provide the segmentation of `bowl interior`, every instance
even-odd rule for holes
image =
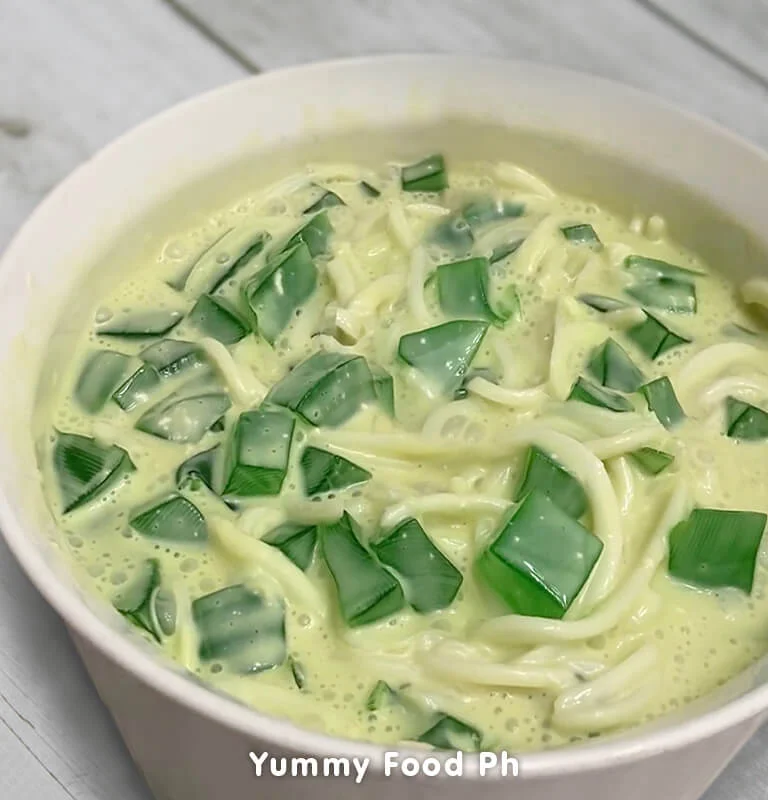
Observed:
[[[4,388],[4,412],[0,420],[0,523],[10,544],[39,587],[66,619],[95,644],[148,678],[161,681],[165,668],[148,666],[152,655],[140,642],[126,639],[117,616],[82,590],[59,551],[53,523],[43,497],[32,432],[36,399],[59,381],[70,338],[112,278],[159,251],[173,228],[181,229],[252,188],[318,160],[376,163],[412,159],[441,150],[449,160],[510,160],[538,173],[555,187],[595,201],[625,216],[656,213],[666,218],[672,236],[736,279],[767,270],[768,244],[760,213],[761,188],[768,180],[766,157],[728,134],[633,91],[591,78],[533,66],[458,59],[406,57],[322,65],[283,72],[236,84],[174,109],[120,140],[74,173],[34,214],[5,254],[0,271],[0,380]],[[768,677],[757,666],[714,696],[652,726],[665,730],[749,691]],[[529,757],[530,765],[565,764],[570,757],[563,753]],[[335,751],[331,738],[306,734],[307,746]],[[191,696],[202,690],[177,684],[175,692]],[[240,720],[259,716],[243,711]]]

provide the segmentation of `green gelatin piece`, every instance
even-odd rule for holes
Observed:
[[[628,338],[651,360],[655,360],[671,349],[691,343],[692,340],[673,331],[659,320],[646,312],[646,317],[644,321],[634,326],[627,331]]]
[[[749,595],[752,591],[757,557],[768,517],[763,513],[748,511],[696,508],[687,519],[679,523],[670,533],[668,570],[671,576],[687,583],[707,588],[733,587]]]
[[[583,378],[579,378],[573,387],[567,399],[571,401],[577,401],[603,408],[616,412],[626,412],[633,411],[634,407],[630,401],[622,395],[595,384]]]
[[[505,517],[493,540],[477,561],[478,572],[486,584],[503,599],[515,614],[556,619],[562,618],[587,581],[603,549],[602,542],[542,492],[534,490],[510,513]]]
[[[476,728],[449,715],[442,715],[436,723],[418,737],[418,741],[432,746],[437,749],[443,750],[467,752],[478,752],[482,745],[482,735]]]
[[[166,378],[175,376],[184,371],[203,365],[205,361],[205,356],[197,344],[188,341],[169,339],[164,339],[142,350],[139,356],[144,362],[154,368],[161,377]]]
[[[244,338],[250,331],[250,327],[246,319],[235,306],[222,298],[209,295],[201,295],[189,315],[189,322],[205,336],[215,339],[225,345],[232,345]]]
[[[566,226],[561,228],[563,235],[568,242],[577,245],[584,245],[595,250],[602,250],[603,244],[591,224],[584,223]]]
[[[419,613],[428,613],[448,607],[454,601],[463,581],[462,574],[431,540],[419,522],[412,517],[403,521],[372,545],[372,549],[380,561],[394,571],[402,583],[408,603]]]
[[[194,600],[192,604],[192,614],[199,636],[199,658],[204,662],[217,662],[226,665],[228,669],[237,674],[255,674],[276,668],[285,663],[287,656],[284,607],[279,603],[267,600],[259,593],[241,584],[224,588]]]
[[[646,400],[649,410],[654,413],[665,428],[672,429],[681,423],[685,418],[684,411],[680,405],[671,382],[668,377],[662,376],[640,387],[640,391]]]
[[[538,491],[546,495],[564,511],[576,519],[582,518],[588,507],[588,501],[586,493],[579,481],[551,457],[539,448],[532,445],[528,451],[523,475],[515,495],[515,501],[520,502],[533,491]]]
[[[330,238],[334,230],[326,211],[316,214],[288,239],[281,249],[288,250],[302,243],[306,245],[312,258],[327,255],[330,245]]]
[[[478,257],[440,265],[436,271],[438,297],[441,308],[446,315],[457,318],[486,320],[490,322],[500,322],[500,318],[492,310],[489,299],[489,261],[485,258]]]
[[[349,627],[357,627],[375,622],[390,616],[405,607],[405,597],[402,587],[395,577],[376,560],[369,550],[361,544],[359,526],[349,514],[345,513],[339,521],[319,527],[323,555],[336,587],[341,616]]]
[[[94,414],[101,410],[114,391],[121,382],[130,362],[130,356],[122,353],[109,350],[99,350],[90,355],[81,372],[74,390],[74,397],[80,407],[90,414]]]
[[[185,543],[204,543],[208,537],[207,525],[203,516],[197,507],[183,496],[175,494],[160,502],[156,503],[134,515],[129,523],[132,528],[149,539]]]
[[[316,525],[301,524],[288,522],[281,525],[267,533],[262,540],[266,543],[282,551],[284,555],[303,571],[307,570],[312,562],[315,552],[318,534]]]
[[[264,267],[250,280],[243,285],[242,290],[243,297],[256,323],[256,331],[272,344],[296,316],[302,305],[314,294],[317,284],[317,271],[308,247],[302,242],[290,249],[285,250],[270,259]]]
[[[161,380],[159,374],[155,368],[148,364],[144,364],[116,389],[112,396],[114,400],[122,410],[127,412],[147,402],[155,391],[159,388]]]
[[[480,347],[488,329],[488,323],[469,320],[457,320],[402,336],[398,348],[398,355],[406,363],[418,370],[442,393],[448,395],[453,394],[460,386],[464,377]]]
[[[444,157],[438,153],[411,165],[403,167],[401,171],[401,186],[403,191],[414,192],[438,192],[448,188],[448,181]]]
[[[316,447],[307,446],[302,454],[300,461],[300,465],[305,491],[308,496],[341,490],[364,483],[372,478],[371,473],[347,459]]]
[[[280,493],[287,473],[295,423],[293,416],[282,408],[263,406],[258,409],[242,413],[233,429],[227,451],[224,472],[225,476],[223,494],[234,496],[273,496]]]
[[[726,400],[726,434],[729,438],[746,441],[756,441],[768,439],[768,414],[763,409],[729,396]]]
[[[117,485],[121,480],[134,471],[135,467],[127,451],[116,445],[103,446],[92,438],[70,433],[57,433],[53,454],[54,471],[58,482],[64,513],[67,513],[95,499]]]
[[[373,375],[366,359],[361,356],[319,351],[298,365],[273,387],[266,398],[270,403],[288,408],[302,416],[310,424],[323,427],[336,427],[344,423],[360,410],[363,405],[376,402],[377,398]]]
[[[604,387],[622,392],[633,393],[645,382],[645,377],[624,349],[614,340],[609,338],[593,352],[588,365],[589,372]]]

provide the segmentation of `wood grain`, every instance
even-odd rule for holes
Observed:
[[[48,191],[73,168],[107,142],[149,116],[200,91],[245,75],[247,71],[205,40],[159,0],[109,0],[103,3],[86,0],[0,0],[0,227],[0,251],[4,247],[14,229]]]
[[[149,800],[149,793],[131,762],[111,719],[96,695],[59,618],[47,605],[15,564],[4,543],[0,544],[0,643],[0,796],[13,800],[30,797],[46,800],[100,800]]]
[[[768,4],[763,0],[642,0],[646,5],[656,10],[667,22],[677,25],[695,37],[711,51],[728,60],[743,72],[764,85],[768,85]]]
[[[721,776],[704,796],[701,800],[763,800],[768,794],[768,726],[764,726],[743,748]]]
[[[768,145],[768,93],[765,88],[717,58],[634,0],[569,0],[565,2],[541,2],[537,0],[362,0],[325,0],[321,3],[307,3],[302,0],[176,0],[264,69],[329,57],[398,51],[449,51],[514,57],[542,61],[617,79],[651,91],[723,123],[758,142]],[[683,0],[682,5],[697,6],[697,0]],[[736,5],[749,5],[748,0],[736,0]],[[763,34],[768,37],[768,25],[763,24]],[[663,0],[677,6],[679,0]],[[724,7],[733,0],[721,0]]]

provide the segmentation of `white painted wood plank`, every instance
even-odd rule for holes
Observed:
[[[690,31],[714,49],[719,51],[768,83],[768,4],[763,0],[645,0],[649,5],[657,9]]]
[[[58,782],[54,777],[47,773],[33,752],[27,748],[25,744],[17,738],[15,733],[4,720],[0,708],[0,780],[3,796],[12,799],[30,797],[40,797],[44,800],[60,797],[71,800],[68,790]]]
[[[106,4],[82,0],[0,0],[0,251],[15,228],[52,186],[109,140],[154,113],[200,91],[242,76],[246,72],[158,0],[110,0]],[[0,796],[5,800],[150,800],[149,792],[133,765],[110,718],[91,685],[61,623],[22,574],[4,544],[0,543]]]
[[[757,732],[722,775],[701,800],[764,800],[768,794],[768,734],[768,725],[765,725]]]
[[[150,795],[134,767],[111,719],[98,698],[77,656],[60,619],[47,605],[15,564],[4,543],[0,543],[0,655],[0,796],[12,800],[33,797],[40,800],[102,800],[113,797],[122,800],[149,800]]]
[[[5,246],[11,234],[42,196],[73,168],[108,141],[149,116],[200,91],[242,76],[246,71],[206,41],[159,0],[111,0],[102,3],[89,0],[0,0],[0,251]]]
[[[674,102],[718,120],[757,141],[768,146],[768,95],[762,87],[722,62],[665,23],[635,0],[571,0],[559,2],[528,0],[330,0],[316,3],[295,0],[177,0],[264,68],[330,57],[392,51],[448,51],[507,56],[543,61],[617,79],[654,92]],[[723,7],[734,0],[722,0]],[[664,0],[676,5],[679,0]]]

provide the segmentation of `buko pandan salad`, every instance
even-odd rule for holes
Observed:
[[[260,710],[333,734],[380,742],[415,741],[438,748],[527,750],[554,747],[636,725],[669,712],[725,683],[765,653],[768,573],[763,539],[768,502],[768,348],[756,309],[768,300],[768,284],[757,279],[737,288],[672,242],[658,216],[625,221],[587,201],[563,195],[511,163],[448,164],[435,154],[415,164],[368,167],[320,163],[214,212],[198,228],[176,231],[157,258],[135,267],[92,311],[57,390],[40,401],[40,462],[51,507],[69,552],[128,625],[205,682]]]

